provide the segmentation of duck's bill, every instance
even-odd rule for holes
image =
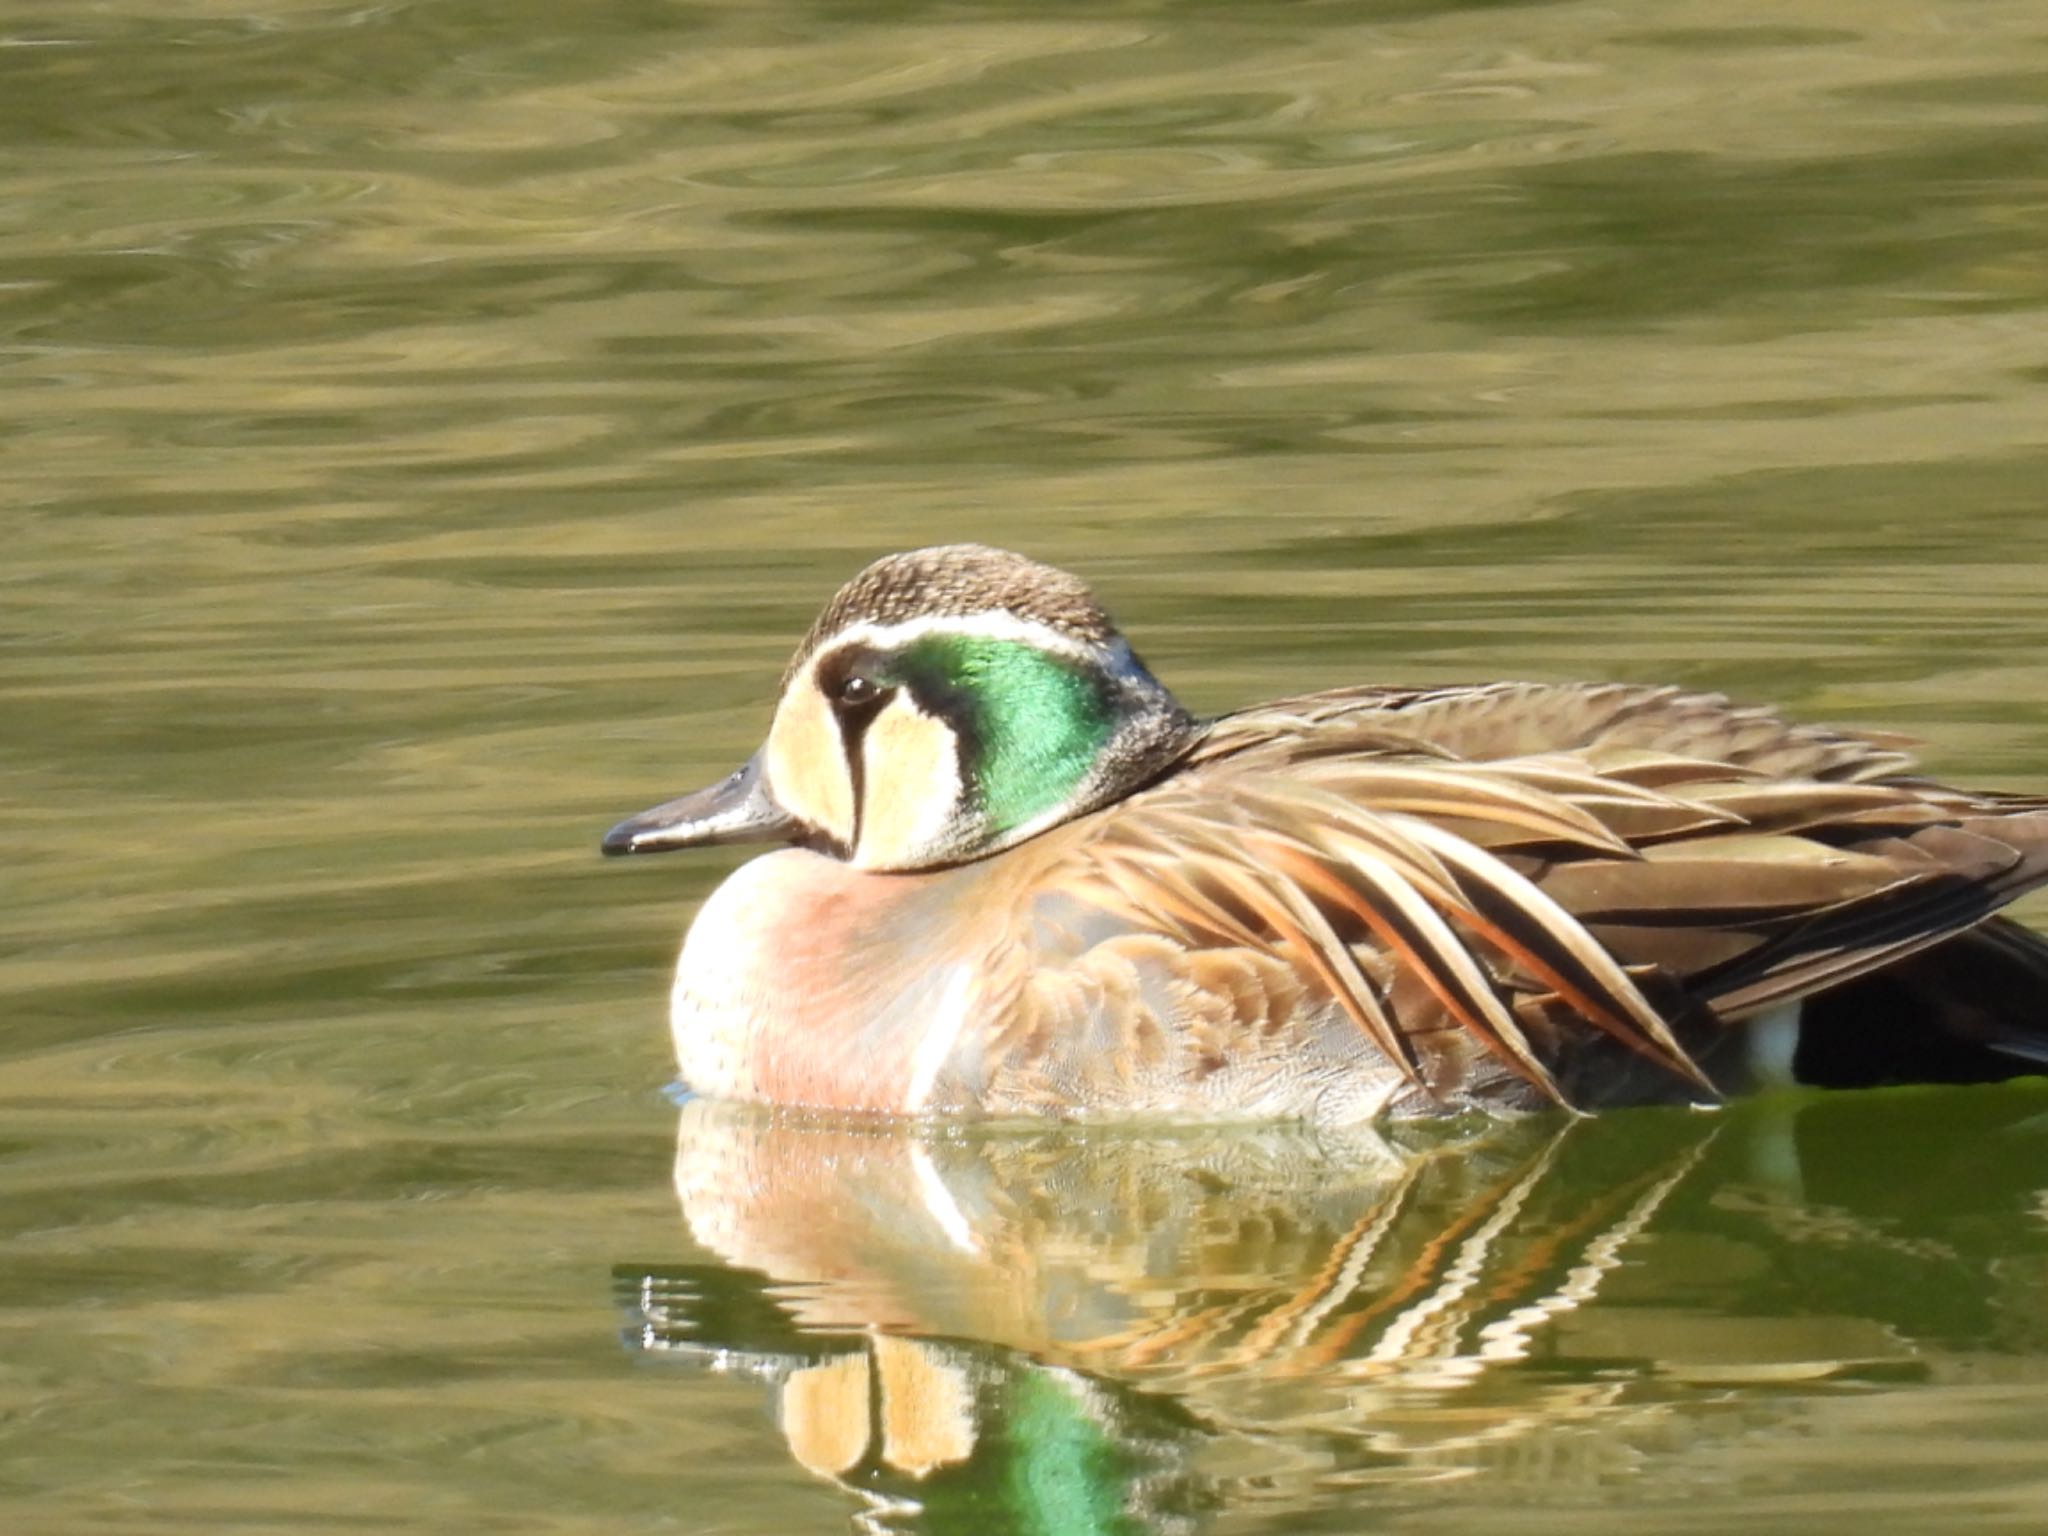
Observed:
[[[722,844],[794,840],[801,835],[801,824],[778,805],[768,791],[757,755],[731,776],[710,787],[664,803],[622,821],[605,834],[600,845],[605,855],[625,855]]]

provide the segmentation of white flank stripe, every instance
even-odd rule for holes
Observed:
[[[971,988],[971,973],[965,964],[954,964],[944,992],[932,1010],[930,1023],[912,1058],[910,1078],[904,1101],[904,1113],[917,1114],[926,1108],[939,1074],[950,1055],[964,1025]]]

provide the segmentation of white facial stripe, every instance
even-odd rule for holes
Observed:
[[[1128,642],[1119,634],[1100,647],[1083,642],[1048,626],[1020,619],[1002,610],[989,610],[974,614],[926,616],[886,625],[861,620],[840,630],[819,645],[791,681],[785,697],[805,687],[817,691],[816,676],[824,662],[850,646],[892,652],[922,637],[940,633],[1013,641],[1068,658],[1113,677],[1125,678],[1141,672]]]
[[[1085,662],[1099,664],[1106,654],[1114,664],[1128,655],[1128,646],[1119,640],[1104,648],[1092,646],[1045,625],[1021,619],[1000,609],[968,615],[929,615],[886,625],[863,621],[845,627],[820,646],[806,670],[814,669],[821,658],[848,645],[863,645],[882,650],[895,650],[930,634],[954,634],[1013,641]]]

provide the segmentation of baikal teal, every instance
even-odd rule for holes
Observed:
[[[1713,1101],[1760,1084],[1995,1079],[2038,1068],[2048,1050],[2048,942],[1995,913],[2048,876],[2048,800],[1957,791],[1916,776],[1896,740],[1806,724],[1669,687],[1506,683],[1427,689],[1360,687],[1290,699],[1199,722],[1150,674],[1078,578],[997,549],[950,545],[880,560],[838,594],[795,656],[763,750],[725,783],[622,822],[604,841],[613,854],[765,838],[794,845],[747,863],[710,897],[688,934],[675,978],[671,1022],[685,1082],[716,1097],[879,1114],[1299,1119],[1335,1123],[1463,1110]]]

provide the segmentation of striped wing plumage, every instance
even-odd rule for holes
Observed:
[[[1893,963],[1977,923],[2019,891],[2048,878],[2048,803],[1973,796],[1900,775],[1911,764],[1897,742],[1787,724],[1771,714],[1669,689],[1498,685],[1461,691],[1355,690],[1285,701],[1218,721],[1178,774],[1096,821],[1058,876],[1094,907],[1175,945],[1190,968],[1230,952],[1279,956],[1316,996],[1328,999],[1419,1093],[1449,1105],[1470,1085],[1475,1050],[1535,1096],[1574,1101],[1572,1058],[1593,1041],[1613,1042],[1708,1097],[1714,1088],[1703,1062],[1727,1022]]]

